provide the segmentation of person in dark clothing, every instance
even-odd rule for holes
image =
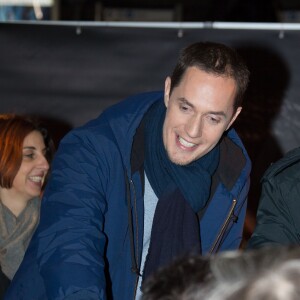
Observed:
[[[257,223],[253,233],[248,243],[247,248],[258,248],[269,244],[276,245],[286,245],[293,244],[300,245],[300,217],[299,219],[300,203],[299,199],[300,191],[300,147],[290,151],[281,159],[271,165],[265,173],[262,179],[262,190],[257,213]]]
[[[41,221],[29,247],[22,264],[7,293],[7,299],[112,299],[116,300],[139,299],[141,295],[140,287],[142,282],[160,267],[169,263],[175,258],[187,253],[209,253],[238,248],[241,241],[249,187],[250,160],[240,139],[232,126],[242,109],[242,99],[248,83],[249,71],[237,53],[225,45],[201,41],[183,49],[172,75],[166,78],[163,92],[150,92],[133,96],[105,110],[99,117],[72,131],[62,140],[53,163],[53,170],[42,201]]]

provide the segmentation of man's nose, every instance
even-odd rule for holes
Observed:
[[[189,137],[194,138],[201,137],[203,128],[203,121],[201,117],[194,117],[190,118],[186,125],[186,131]]]

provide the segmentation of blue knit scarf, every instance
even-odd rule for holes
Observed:
[[[177,165],[170,160],[164,146],[162,134],[164,120],[166,113],[166,109],[163,101],[157,101],[150,109],[147,113],[144,120],[145,132],[145,155],[144,166],[147,177],[153,189],[159,200],[156,209],[153,222],[149,249],[144,270],[144,279],[158,268],[168,263],[176,257],[187,254],[197,248],[201,253],[201,243],[197,213],[204,209],[209,198],[211,183],[211,178],[217,167],[219,162],[219,145],[202,157],[195,161],[185,166]]]
[[[145,171],[151,185],[158,198],[162,195],[168,185],[173,182],[179,189],[195,213],[199,212],[205,205],[209,197],[211,182],[211,178],[219,163],[219,147],[217,146],[211,151],[199,159],[185,166],[178,165],[170,161],[164,146],[162,136],[163,124],[166,113],[166,109],[163,101],[159,101],[153,105],[147,115],[145,121]]]

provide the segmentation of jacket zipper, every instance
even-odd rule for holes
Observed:
[[[225,220],[210,250],[209,252],[211,255],[214,251],[217,252],[220,246],[220,243],[223,236],[232,218],[236,204],[237,204],[237,200],[235,199],[233,199],[229,212],[226,219]],[[215,251],[216,247],[218,249]]]
[[[134,203],[133,201],[134,206],[134,210],[136,229],[136,245],[135,249],[136,255],[136,266],[138,266],[139,257],[138,250],[139,246],[138,241],[138,220],[137,216],[136,199],[136,191],[134,183],[132,179],[130,179],[130,185],[132,186],[134,198]],[[140,274],[137,274],[136,277],[134,291],[134,295],[133,300],[136,298],[136,293]],[[140,273],[139,271],[138,273]]]

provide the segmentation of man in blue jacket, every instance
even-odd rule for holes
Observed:
[[[241,111],[242,99],[248,83],[249,71],[235,51],[225,45],[207,42],[192,44],[183,50],[172,75],[166,79],[164,93],[154,92],[133,96],[106,110],[96,119],[72,131],[62,140],[52,167],[52,173],[42,201],[41,220],[20,268],[15,276],[5,299],[113,299],[117,300],[139,299],[141,283],[159,268],[171,262],[174,258],[191,253],[213,253],[218,251],[239,248],[245,215],[251,163],[239,137],[231,126]]]

